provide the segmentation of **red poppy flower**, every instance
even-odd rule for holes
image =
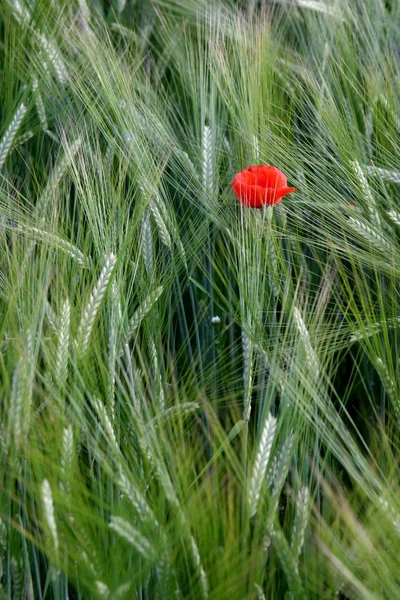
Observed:
[[[260,208],[265,205],[273,205],[278,203],[287,194],[294,192],[296,188],[287,186],[287,177],[278,169],[269,165],[262,165],[260,166],[252,166],[235,175],[232,184],[232,190],[241,203],[245,206],[255,208]]]

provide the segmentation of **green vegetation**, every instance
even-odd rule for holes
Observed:
[[[186,0],[0,0],[0,599],[138,599],[400,599],[400,498],[399,494],[400,356],[400,2],[377,0],[221,2]],[[229,186],[234,174],[250,165],[267,163],[279,167],[298,190],[270,210],[245,209],[237,202]]]

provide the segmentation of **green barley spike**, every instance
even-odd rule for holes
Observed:
[[[0,169],[2,168],[10,150],[25,114],[27,109],[23,103],[22,103],[17,110],[8,128],[4,134],[2,139],[0,143]]]

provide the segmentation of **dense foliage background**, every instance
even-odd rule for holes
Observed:
[[[0,0],[0,599],[298,599],[394,599],[400,597],[399,388],[400,178],[400,4],[398,0],[289,0],[236,2],[203,0]],[[259,211],[240,207],[229,186],[234,174],[253,163],[279,166],[297,190],[272,209]]]

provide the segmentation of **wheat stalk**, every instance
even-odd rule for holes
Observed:
[[[242,328],[243,365],[244,363],[243,371],[244,393],[244,406],[242,419],[245,421],[249,421],[251,412],[251,395],[253,372],[253,345],[247,333]]]
[[[370,175],[379,177],[383,180],[386,180],[396,184],[400,183],[400,171],[389,170],[372,165],[368,165],[364,167],[366,172]]]
[[[299,7],[321,13],[330,16],[338,18],[343,18],[342,14],[337,7],[333,7],[329,5],[325,2],[318,0],[294,0],[294,5]]]
[[[94,583],[98,594],[102,600],[105,600],[111,598],[111,591],[107,585],[103,582],[99,580],[95,580]]]
[[[392,250],[392,246],[388,243],[386,239],[362,222],[349,216],[348,222],[360,235],[374,246],[380,251],[385,254]]]
[[[11,449],[11,432],[13,435],[13,445],[18,448],[22,433],[21,424],[22,402],[21,364],[21,358],[17,363],[12,378],[12,382],[10,403],[9,418],[8,433],[6,439],[6,447],[8,451]]]
[[[376,224],[380,227],[380,220],[378,212],[377,212],[375,200],[370,187],[362,169],[358,161],[354,160],[351,164],[367,202],[367,208]]]
[[[16,229],[22,231],[32,234],[37,238],[54,245],[63,252],[75,260],[80,265],[85,268],[91,268],[91,263],[90,258],[85,256],[74,244],[63,239],[57,235],[37,227],[31,226],[17,226]]]
[[[154,557],[154,549],[148,540],[126,520],[120,517],[112,515],[109,524],[110,529],[127,541],[147,560],[152,560]]]
[[[370,337],[379,333],[385,328],[391,329],[400,326],[400,317],[395,318],[390,318],[385,321],[377,322],[369,326],[362,330],[357,330],[352,332],[350,336],[350,342],[360,341],[365,338]]]
[[[120,450],[115,433],[113,426],[111,422],[101,401],[98,398],[94,397],[92,399],[92,404],[103,427],[103,429],[108,440],[110,442],[115,456],[120,456]]]
[[[41,494],[43,506],[43,511],[49,532],[51,536],[53,548],[57,557],[58,554],[59,544],[55,514],[53,497],[51,487],[47,479],[44,479],[42,483],[41,490]]]
[[[391,219],[396,225],[400,226],[400,212],[394,211],[395,210],[391,210],[387,212],[388,215]]]
[[[315,376],[318,377],[320,371],[319,362],[312,346],[310,337],[309,332],[303,320],[299,309],[295,305],[293,308],[293,319],[301,338],[306,355],[307,361],[311,369],[315,369]]]
[[[66,147],[64,154],[59,158],[51,174],[43,191],[36,204],[36,210],[40,217],[43,217],[48,204],[55,192],[60,182],[68,168],[72,162],[74,156],[78,151],[82,143],[82,138],[78,137],[71,145]]]
[[[271,532],[271,537],[279,558],[279,560],[284,571],[288,582],[289,588],[295,596],[297,598],[301,598],[305,600],[306,596],[304,592],[299,574],[297,565],[283,532],[279,529],[276,529]]]
[[[276,418],[269,414],[267,416],[261,436],[255,461],[250,481],[249,492],[249,516],[252,517],[256,514],[262,486],[265,477],[276,430]]]
[[[183,402],[176,406],[173,406],[169,408],[164,410],[162,415],[165,422],[175,416],[182,418],[187,415],[200,409],[200,403],[196,402]]]
[[[309,506],[310,496],[308,486],[304,486],[300,488],[297,496],[296,503],[297,509],[292,531],[291,546],[292,552],[295,557],[299,557],[304,542],[305,532],[307,527],[309,512]]]
[[[386,364],[382,360],[381,358],[377,357],[375,360],[375,366],[385,390],[393,404],[393,405],[398,417],[400,414],[400,403],[397,391],[397,387],[396,382],[392,377]]]
[[[35,133],[34,131],[30,130],[20,136],[17,137],[14,142],[15,146],[23,145],[33,137],[34,137]]]
[[[23,103],[21,103],[16,112],[9,126],[5,132],[0,142],[0,171],[3,166],[13,142],[23,119],[25,115],[27,109]]]
[[[32,87],[35,94],[35,99],[36,107],[40,122],[42,126],[43,130],[47,130],[48,126],[46,114],[44,105],[42,97],[38,88],[38,80],[34,78]]]
[[[213,149],[211,128],[209,126],[205,125],[203,129],[202,154],[202,174],[203,188],[208,200],[212,200],[215,187],[214,184],[213,161]]]
[[[207,578],[206,573],[202,565],[199,550],[193,535],[190,535],[189,540],[190,547],[193,560],[194,564],[199,575],[200,583],[201,593],[203,600],[207,600],[209,596],[209,586]]]
[[[257,593],[257,600],[266,600],[266,599],[265,595],[261,586],[257,584],[254,584],[255,589]]]
[[[147,274],[151,278],[153,271],[153,246],[151,226],[150,219],[150,215],[148,210],[146,210],[143,216],[141,226],[141,250]]]
[[[153,366],[154,380],[156,383],[156,393],[158,400],[159,407],[162,413],[165,409],[165,402],[164,389],[163,391],[161,372],[159,367],[159,363],[157,354],[157,350],[153,339],[149,340],[150,347],[150,351],[152,359]]]
[[[55,380],[61,389],[64,387],[67,377],[69,353],[70,320],[70,305],[68,299],[66,299],[63,305],[61,314],[59,319],[58,338],[58,344],[55,362],[54,375]]]
[[[22,558],[17,558],[13,555],[10,560],[12,588],[13,594],[12,598],[21,598],[24,591],[24,580],[25,576]]]
[[[129,324],[129,328],[128,341],[129,341],[136,331],[142,322],[145,317],[150,311],[161,295],[163,291],[163,286],[159,286],[152,291],[145,299],[140,305],[135,312],[132,317]]]
[[[82,315],[79,327],[79,333],[77,341],[77,345],[78,353],[82,356],[86,353],[95,320],[98,313],[115,265],[117,260],[115,255],[112,252],[107,258],[98,280],[93,289],[86,307],[85,308]]]
[[[269,509],[269,513],[266,524],[266,530],[271,531],[273,527],[273,522],[275,518],[279,503],[280,495],[286,478],[288,473],[292,454],[292,449],[294,442],[294,436],[292,432],[284,442],[277,458],[276,465],[274,484],[271,496],[271,504]]]
[[[64,62],[61,57],[60,53],[56,45],[53,41],[50,41],[41,34],[35,33],[37,38],[40,43],[42,51],[47,55],[47,60],[53,67],[57,78],[59,82],[63,85],[68,81],[68,73],[65,66]],[[47,69],[47,62],[46,67]]]
[[[153,512],[143,495],[124,474],[121,469],[115,483],[123,495],[128,499],[131,504],[136,511],[141,521],[152,523],[158,529],[159,524],[155,517]]]
[[[31,19],[31,14],[29,10],[24,6],[21,4],[20,0],[13,0],[12,4],[11,6],[14,12],[14,15],[17,20],[20,24],[28,24]]]
[[[72,425],[70,424],[64,428],[63,433],[62,453],[60,465],[60,489],[70,498],[71,492],[69,481],[71,474],[73,454],[73,440],[74,442]]]
[[[171,238],[168,226],[171,227],[171,223],[167,213],[165,205],[161,198],[159,194],[156,194],[154,198],[150,201],[149,206],[150,211],[153,217],[157,227],[161,239],[165,246],[170,249],[172,246]]]

